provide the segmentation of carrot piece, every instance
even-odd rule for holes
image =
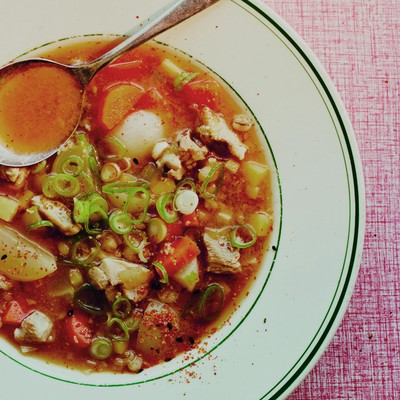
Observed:
[[[81,312],[75,310],[73,314],[66,319],[66,330],[69,340],[75,345],[79,348],[88,348],[92,340],[93,334],[90,328],[89,323],[89,319],[87,315]]]
[[[200,254],[200,250],[195,242],[188,236],[176,238],[172,243],[166,243],[157,258],[157,262],[163,265],[168,275],[172,276],[178,272],[189,263],[193,260]],[[156,272],[160,274],[160,270]]]
[[[101,102],[100,113],[100,122],[105,128],[110,130],[120,122],[133,108],[136,102],[145,91],[140,86],[133,84],[118,84],[113,86],[107,90]]]

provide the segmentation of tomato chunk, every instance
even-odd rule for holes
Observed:
[[[168,275],[172,276],[178,272],[189,263],[193,260],[200,254],[200,250],[195,242],[188,236],[176,238],[172,243],[166,243],[157,258],[157,262],[163,265]],[[157,271],[159,273],[161,272]]]
[[[66,319],[66,329],[69,340],[75,345],[79,348],[88,348],[92,340],[93,334],[89,324],[89,317],[85,314],[81,312],[75,310],[73,314]]]
[[[195,104],[203,106],[207,106],[213,109],[216,108],[220,101],[220,88],[219,84],[215,81],[211,79],[206,78],[204,79],[195,79],[184,85],[182,89],[182,93],[186,101],[191,104]]]

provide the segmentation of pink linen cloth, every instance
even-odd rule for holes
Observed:
[[[331,77],[346,106],[356,134],[365,175],[367,218],[364,250],[360,272],[349,308],[336,335],[321,359],[302,384],[289,396],[289,400],[400,400],[400,267],[399,263],[400,223],[400,109],[399,105],[400,69],[400,0],[262,0],[291,25],[308,44],[320,60]]]

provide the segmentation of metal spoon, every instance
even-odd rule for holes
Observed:
[[[31,63],[48,63],[59,66],[66,69],[78,79],[83,89],[98,71],[126,52],[138,46],[151,39],[157,35],[185,20],[217,2],[219,0],[177,0],[172,3],[149,18],[146,24],[135,29],[131,36],[103,55],[89,63],[77,65],[65,65],[51,60],[38,58],[24,60],[11,63],[0,69],[0,79],[14,70]],[[55,153],[63,143],[59,146],[44,152],[28,154],[14,152],[0,143],[0,165],[19,167],[33,165],[49,157]],[[79,123],[78,119],[75,129],[66,136],[65,141],[73,134]]]

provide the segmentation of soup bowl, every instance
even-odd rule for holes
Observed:
[[[199,346],[168,361],[147,369],[138,374],[95,373],[50,363],[25,353],[0,338],[0,359],[4,380],[4,392],[18,398],[29,394],[37,396],[45,390],[61,399],[93,397],[100,399],[116,396],[157,396],[197,398],[227,396],[234,398],[281,399],[288,395],[313,367],[332,337],[346,309],[359,267],[364,229],[364,188],[359,158],[352,128],[341,102],[329,78],[313,54],[289,26],[261,3],[250,1],[222,0],[207,10],[156,38],[160,45],[189,57],[216,76],[219,81],[253,117],[262,149],[270,168],[273,218],[273,229],[259,270],[254,280],[246,287],[236,308],[213,333],[203,338]],[[0,63],[4,64],[16,58],[31,56],[84,40],[101,40],[112,35],[116,37],[128,34],[135,24],[139,24],[160,8],[168,4],[167,0],[142,1],[122,0],[116,4],[101,0],[94,6],[89,0],[57,1],[38,0],[33,8],[25,1],[5,3],[5,14],[16,16],[4,20],[0,28],[3,37],[7,37],[0,52]],[[25,383],[16,387],[15,376]]]

